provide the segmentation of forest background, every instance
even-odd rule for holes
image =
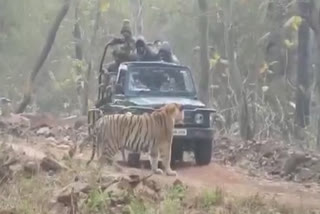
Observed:
[[[85,114],[88,107],[92,107],[97,97],[97,86],[98,66],[105,44],[112,38],[119,35],[122,19],[130,19],[135,37],[142,34],[149,42],[158,39],[169,41],[180,62],[192,68],[200,99],[217,110],[216,125],[219,134],[239,135],[244,139],[255,139],[278,138],[303,147],[320,148],[320,122],[319,118],[320,108],[320,68],[319,64],[320,40],[320,1],[314,0],[164,0],[60,0],[50,1],[34,0],[30,1],[0,0],[0,95],[10,98],[15,112],[50,112],[54,114]],[[109,54],[106,61],[112,60]]]

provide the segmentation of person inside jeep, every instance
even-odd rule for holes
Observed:
[[[192,84],[190,74],[185,71],[177,69],[171,69],[148,67],[150,68],[140,68],[129,72],[129,88],[128,86],[129,93],[131,92],[135,93],[139,92],[148,94],[149,93],[157,94],[160,93],[193,93],[194,89]]]

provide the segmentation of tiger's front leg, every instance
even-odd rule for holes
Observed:
[[[171,161],[171,157],[172,147],[171,143],[167,142],[163,142],[160,146],[160,153],[163,163],[165,169],[165,173],[169,176],[176,176],[177,174],[177,172],[171,169],[171,165],[170,167]]]
[[[115,158],[116,150],[114,150],[109,147],[108,148],[104,148],[104,149],[101,156],[99,158],[99,169],[102,169],[105,164],[109,166],[112,166],[116,171],[121,172],[123,171],[122,167],[117,163]]]
[[[150,153],[149,158],[150,163],[152,172],[154,172],[156,174],[163,174],[163,171],[159,168],[158,167],[159,150],[159,147],[156,145],[154,145],[151,149]]]

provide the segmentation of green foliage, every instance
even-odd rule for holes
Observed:
[[[214,189],[216,190],[209,190],[205,191],[200,195],[199,199],[200,207],[204,209],[209,210],[211,206],[215,206],[220,205],[223,203],[224,195],[222,189],[218,188]]]
[[[176,214],[183,213],[183,208],[180,201],[176,199],[171,199],[173,200],[167,199],[165,199],[162,203],[162,213],[171,214]]]
[[[77,97],[77,81],[85,79],[85,72],[87,68],[89,59],[93,61],[92,74],[89,84],[90,103],[94,103],[97,96],[97,72],[104,46],[113,36],[119,36],[123,19],[130,19],[133,27],[135,16],[132,6],[133,1],[125,0],[77,0],[71,7],[65,19],[60,26],[54,46],[37,79],[34,93],[40,110],[58,113],[66,111],[70,113],[79,108]],[[271,89],[272,75],[276,75],[273,68],[280,64],[271,65],[266,56],[266,47],[259,43],[260,38],[267,42],[269,34],[280,29],[283,36],[278,47],[280,52],[287,57],[287,61],[282,62],[286,67],[286,75],[292,78],[295,64],[291,52],[295,52],[297,42],[295,36],[302,20],[300,16],[295,16],[291,13],[287,12],[281,20],[269,19],[268,14],[270,1],[264,0],[246,0],[232,1],[231,7],[226,0],[208,0],[209,35],[207,44],[216,48],[216,55],[209,56],[211,72],[219,66],[219,60],[227,60],[227,35],[229,26],[233,26],[234,34],[234,51],[237,56],[236,64],[239,69],[244,87],[256,88],[257,99],[263,99],[263,93]],[[10,0],[1,0],[0,8],[0,95],[8,96],[14,103],[20,100],[25,86],[25,82],[33,68],[36,60],[39,55],[51,25],[63,1],[52,1],[34,0],[30,1]],[[168,40],[181,63],[193,68],[198,75],[199,56],[192,51],[199,43],[199,10],[197,1],[167,0],[144,0],[143,6],[144,37],[150,41],[157,39]],[[225,102],[225,97],[233,96],[228,93],[230,80],[223,82],[215,76],[213,71],[210,75],[210,84],[214,85],[216,80],[220,85],[220,89],[227,85],[228,89],[221,90],[213,97],[218,110],[232,109],[237,102],[231,104]],[[80,25],[84,58],[82,61],[75,60],[75,41],[73,37],[74,24],[76,20]],[[226,117],[235,122],[237,115],[226,111]],[[286,95],[283,103],[292,102],[290,91]],[[97,17],[100,17],[98,31],[94,32]],[[106,63],[113,60],[109,51],[106,58]],[[250,103],[250,106],[265,106],[265,103]],[[78,20],[75,19],[75,6],[78,6]],[[229,77],[228,68],[222,75]],[[265,115],[255,116],[255,118],[265,118]],[[92,38],[96,38],[92,47]]]
[[[132,214],[148,214],[149,210],[148,208],[145,204],[145,202],[141,199],[140,198],[132,197],[132,198],[128,207],[129,213]]]
[[[178,184],[180,185],[175,185],[170,188],[169,189],[167,193],[166,198],[170,199],[168,200],[173,200],[177,199],[182,201],[185,196],[186,191],[186,187],[182,185]]]
[[[105,12],[110,8],[110,4],[109,0],[101,0],[100,3],[100,10],[101,12]]]
[[[182,202],[186,195],[186,187],[185,187],[182,185],[175,185],[171,187],[170,187],[167,192],[165,198],[166,199],[162,202],[161,207],[162,213],[173,214],[178,213],[182,213],[183,209],[182,204]]]
[[[99,189],[95,189],[89,193],[88,199],[86,205],[89,211],[92,212],[106,212],[109,204],[109,196],[107,192],[104,192]]]

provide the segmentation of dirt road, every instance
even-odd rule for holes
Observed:
[[[238,169],[219,165],[213,163],[208,166],[200,167],[189,167],[178,170],[179,176],[188,183],[195,185],[200,185],[206,187],[210,187],[219,186],[229,193],[238,196],[248,196],[258,194],[285,204],[289,204],[293,206],[311,207],[320,209],[320,192],[319,187],[312,188],[307,188],[303,185],[291,182],[275,181],[270,181],[259,178],[252,178],[245,175]]]

